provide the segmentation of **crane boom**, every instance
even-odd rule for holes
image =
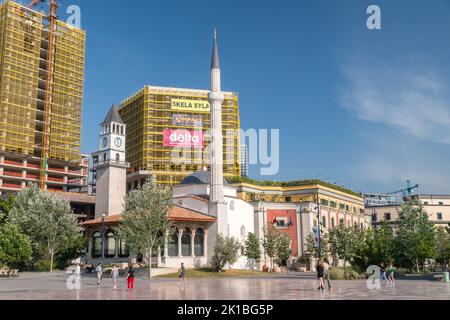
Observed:
[[[49,22],[48,27],[48,43],[47,54],[46,77],[44,100],[43,127],[42,137],[41,154],[40,173],[39,186],[42,190],[46,189],[47,173],[49,150],[52,106],[53,90],[54,55],[56,41],[55,37],[56,33],[57,17],[58,4],[56,0],[49,0],[49,14],[47,18]],[[46,0],[32,0],[27,7],[32,8]]]

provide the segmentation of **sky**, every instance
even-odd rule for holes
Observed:
[[[117,104],[147,84],[165,86],[208,89],[213,29],[218,30],[223,90],[239,92],[241,127],[247,129],[280,129],[280,170],[276,176],[261,177],[258,165],[250,167],[251,178],[283,181],[316,177],[363,192],[392,192],[405,187],[408,179],[420,185],[420,193],[450,194],[450,56],[450,2],[446,0],[400,0],[392,1],[370,0],[258,0],[151,0],[119,1],[65,0],[61,2],[60,15],[64,20],[66,8],[72,4],[80,6],[82,27],[87,33],[86,71],[83,119],[83,153],[91,153],[98,148],[99,125],[113,102]],[[368,6],[373,4],[381,8],[382,30],[369,30],[366,25]]]

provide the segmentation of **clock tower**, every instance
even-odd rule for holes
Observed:
[[[103,215],[108,216],[121,214],[123,209],[124,198],[126,194],[126,178],[129,165],[126,161],[125,155],[126,131],[126,125],[120,117],[117,106],[113,105],[101,126],[99,146],[99,151],[93,154],[96,188],[95,192],[96,196],[96,218],[100,218]]]

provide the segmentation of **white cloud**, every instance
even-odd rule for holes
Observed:
[[[406,134],[437,143],[450,144],[450,99],[449,84],[435,74],[414,72],[399,68],[389,68],[377,67],[357,69],[351,68],[344,71],[344,76],[348,83],[344,86],[340,101],[342,106],[360,119],[376,123],[381,123],[397,129]]]

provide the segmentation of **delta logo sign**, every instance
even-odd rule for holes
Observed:
[[[177,130],[164,130],[163,142],[165,147],[192,147],[196,149],[203,149],[204,145],[204,133],[201,131]]]

